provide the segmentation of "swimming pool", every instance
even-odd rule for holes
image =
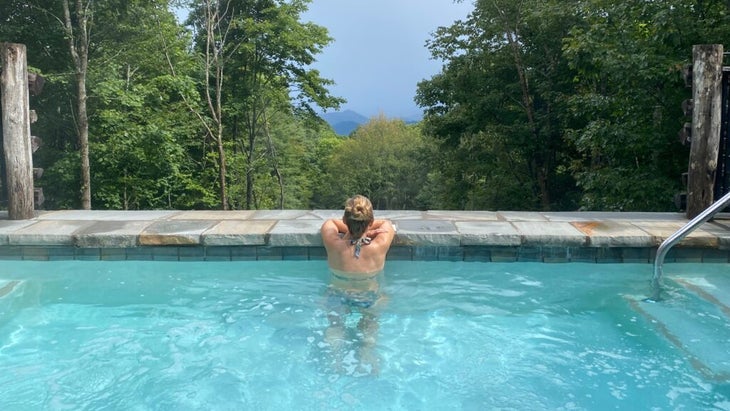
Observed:
[[[341,344],[335,348],[329,334],[326,261],[189,262],[3,261],[0,306],[0,410],[62,409],[171,410],[390,409],[394,410],[459,409],[589,410],[634,408],[649,409],[730,409],[730,382],[709,379],[643,315],[634,309],[625,296],[647,295],[652,266],[645,264],[578,264],[433,262],[392,261],[387,264],[383,287],[388,300],[375,319],[376,330],[358,331],[359,313],[348,316]],[[667,268],[667,278],[678,272],[685,277],[715,278],[727,271],[727,264],[673,264]],[[676,293],[671,304],[685,304],[688,311],[697,311],[694,301]]]

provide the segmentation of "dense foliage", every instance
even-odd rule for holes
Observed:
[[[679,74],[682,66],[691,61],[692,44],[729,43],[728,2],[673,0],[664,1],[548,0],[477,0],[470,18],[438,31],[429,46],[434,56],[447,61],[441,74],[419,84],[417,100],[426,110],[424,130],[440,142],[440,204],[455,208],[503,208],[633,210],[671,210],[673,194],[681,191],[680,174],[687,169],[687,149],[677,143],[676,135],[683,121],[680,102],[689,95]]]
[[[679,103],[690,95],[680,75],[681,67],[690,61],[693,44],[716,43],[730,45],[730,4],[719,0],[610,1],[606,0],[475,0],[473,12],[464,20],[436,30],[427,45],[434,58],[444,61],[442,72],[418,84],[416,100],[424,109],[424,121],[415,125],[378,115],[348,136],[339,136],[315,114],[323,109],[336,109],[344,101],[327,91],[336,79],[324,79],[311,65],[331,40],[326,28],[301,20],[310,0],[139,0],[131,1],[50,0],[0,1],[0,40],[27,44],[29,65],[48,79],[43,93],[30,100],[40,119],[31,129],[44,142],[33,161],[46,172],[37,184],[44,188],[47,209],[85,207],[84,193],[90,186],[91,206],[98,209],[173,209],[338,208],[353,193],[369,195],[378,209],[672,210],[672,196],[682,190],[680,175],[687,169],[688,149],[677,142],[676,133],[684,121]],[[77,40],[85,27],[88,34],[88,64],[85,75],[90,184],[84,183],[78,103],[79,68],[69,49],[69,26]],[[187,22],[177,21],[174,11],[182,8],[191,11]],[[73,11],[65,21],[64,3]]]
[[[333,151],[322,166],[324,172],[322,181],[316,192],[320,206],[345,203],[348,193],[358,192],[369,197],[376,208],[385,209],[416,209],[424,207],[419,197],[430,166],[425,154],[427,150],[427,143],[417,126],[407,125],[402,120],[389,120],[381,115],[355,130],[348,139],[337,145],[337,149]]]

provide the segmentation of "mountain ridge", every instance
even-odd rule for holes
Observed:
[[[352,110],[347,109],[347,110],[333,112],[323,113],[322,117],[334,130],[338,135],[348,135],[362,124],[366,123],[370,119]]]
[[[334,130],[337,134],[346,136],[350,134],[361,125],[366,123],[371,119],[351,109],[347,109],[342,111],[326,112],[321,114],[322,119],[326,121]],[[421,119],[412,116],[408,118],[399,118],[407,124],[418,123]]]

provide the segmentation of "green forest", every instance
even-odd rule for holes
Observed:
[[[326,28],[302,19],[311,0],[6,0],[0,3],[0,42],[23,43],[27,48],[29,69],[45,77],[44,91],[30,100],[39,120],[30,127],[43,143],[32,159],[45,172],[35,183],[45,191],[44,209],[337,209],[354,193],[366,194],[379,209],[675,211],[674,196],[684,190],[680,176],[687,171],[689,148],[678,141],[677,133],[686,121],[680,103],[692,95],[682,76],[695,44],[730,44],[730,3],[724,0],[475,0],[468,18],[434,30],[424,47],[444,65],[439,73],[419,83],[414,100],[425,112],[417,125],[379,115],[346,136],[337,135],[317,113],[338,109],[345,101],[328,90],[337,80],[325,78],[311,65],[333,39]],[[179,23],[174,10],[190,10],[188,20]]]

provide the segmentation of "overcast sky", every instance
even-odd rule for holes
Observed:
[[[313,0],[309,7],[309,11],[302,16],[302,21],[310,21],[327,28],[334,41],[317,56],[318,62],[314,64],[323,77],[334,80],[337,84],[329,88],[334,95],[348,99],[340,110],[351,109],[369,118],[382,113],[391,118],[400,117],[408,119],[421,116],[421,110],[413,101],[417,83],[439,72],[442,63],[431,59],[425,43],[438,26],[450,26],[457,19],[464,19],[473,8],[471,0],[456,3],[452,0]]]

